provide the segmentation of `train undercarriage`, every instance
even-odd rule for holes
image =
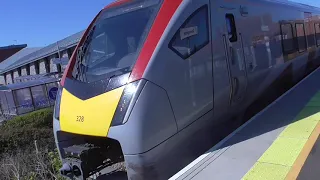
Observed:
[[[122,152],[121,147],[118,141],[108,138],[100,137],[96,137],[77,135],[77,137],[70,139],[65,142],[67,145],[60,150],[63,157],[63,165],[60,170],[60,174],[71,179],[76,179],[81,180],[89,178],[92,179],[97,179],[103,177],[101,176],[110,178],[113,176],[119,177],[121,174],[121,179],[127,179],[123,153]]]

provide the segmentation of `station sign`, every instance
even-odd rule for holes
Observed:
[[[53,87],[49,90],[48,94],[50,99],[52,100],[56,100],[56,96],[58,91],[58,88],[57,87]]]

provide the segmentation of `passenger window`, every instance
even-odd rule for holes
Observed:
[[[305,34],[307,39],[308,45],[308,47],[312,47],[316,45],[315,42],[314,33],[315,35],[314,28],[314,24],[312,20],[312,13],[306,12],[304,14],[305,21],[304,26],[305,24]]]
[[[293,29],[291,24],[281,24],[281,28],[282,40],[284,54],[289,54],[295,52],[296,50],[295,41],[294,43]]]
[[[205,5],[194,12],[183,24],[175,34],[169,44],[169,48],[172,50],[181,57],[181,58],[186,59],[201,49],[209,43],[208,10],[207,6]]]
[[[320,46],[320,24],[318,23],[316,23],[315,26],[315,30],[316,36],[317,46]]]
[[[300,23],[298,24],[296,24],[296,29],[298,44],[299,52],[302,52],[306,50],[307,49],[306,38],[305,33],[304,24]]]
[[[237,32],[236,28],[235,19],[233,14],[226,14],[226,19],[228,34],[230,43],[231,42],[236,42],[237,40]]]

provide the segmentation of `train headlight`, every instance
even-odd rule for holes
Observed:
[[[60,116],[60,104],[61,100],[62,88],[60,87],[57,92],[56,97],[54,109],[54,115],[55,119],[59,120]]]
[[[126,85],[126,86],[118,104],[116,111],[115,111],[111,125],[112,126],[118,126],[124,124],[126,120],[125,117],[131,101],[134,95],[137,91],[138,81],[131,83]]]

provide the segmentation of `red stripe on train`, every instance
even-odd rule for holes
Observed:
[[[145,43],[144,44],[140,54],[134,67],[130,76],[129,82],[130,81],[131,82],[139,79],[142,78],[144,72],[158,43],[165,30],[171,19],[174,14],[179,6],[181,4],[182,0],[164,0],[164,1],[156,18],[153,25],[152,26]]]
[[[98,17],[102,11],[100,11],[91,23],[82,36],[80,41],[76,47],[70,59],[70,61],[67,66],[65,70],[62,78],[60,82],[61,86],[63,86],[66,78],[70,78],[72,75],[72,71],[76,61],[77,51],[79,47],[83,44],[86,38],[88,33],[91,29],[93,25],[96,21]]]
[[[133,0],[119,0],[117,1],[116,1],[106,6],[104,9],[106,9],[118,6],[126,3],[131,1]]]

